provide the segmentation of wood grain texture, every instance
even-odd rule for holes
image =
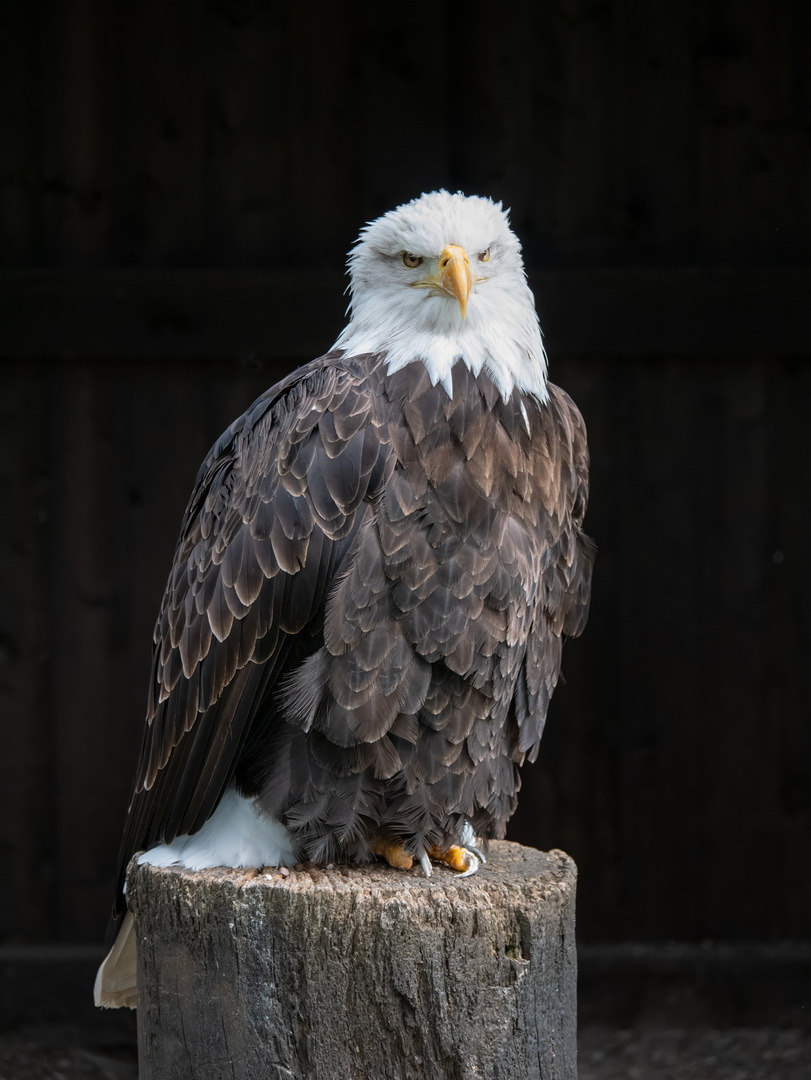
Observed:
[[[494,842],[488,862],[475,877],[462,880],[439,868],[430,882],[417,871],[407,874],[382,866],[292,870],[288,876],[221,869],[201,872],[132,866],[128,879],[128,899],[135,914],[139,953],[139,1045],[141,1080],[239,1080],[263,1076],[291,1080],[473,1080],[576,1080],[576,959],[574,935],[576,867],[562,851],[543,853],[506,842]]]

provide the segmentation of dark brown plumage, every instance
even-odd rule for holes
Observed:
[[[534,759],[559,671],[563,636],[581,633],[588,610],[592,549],[581,530],[587,495],[587,447],[581,415],[564,392],[550,385],[547,404],[515,389],[505,402],[486,373],[475,377],[461,361],[452,369],[453,397],[432,381],[419,361],[388,376],[384,357],[333,352],[295,373],[262,396],[217,442],[203,464],[186,513],[155,632],[154,662],[145,733],[120,860],[121,879],[132,853],[201,828],[230,782],[288,827],[300,858],[368,860],[372,840],[381,834],[402,839],[409,851],[456,842],[464,819],[480,837],[502,837],[519,789],[518,764]]]

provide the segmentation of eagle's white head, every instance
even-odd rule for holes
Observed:
[[[452,396],[451,368],[460,357],[475,375],[485,369],[506,399],[515,386],[546,401],[546,359],[532,294],[526,280],[520,245],[501,206],[488,199],[439,191],[421,195],[364,227],[350,257],[350,321],[334,346],[355,353],[385,353],[388,372],[393,372],[418,359],[424,362],[434,384],[441,383]]]

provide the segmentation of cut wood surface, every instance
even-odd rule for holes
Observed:
[[[439,866],[429,882],[418,869],[406,873],[381,865],[290,870],[289,874],[221,869],[199,872],[131,865],[127,897],[135,916],[139,955],[138,1018],[141,1080],[246,1080],[261,1077],[283,1080],[464,1080],[475,1077],[484,1080],[576,1080],[575,863],[561,851],[544,853],[512,843],[496,841],[478,875],[463,879]]]

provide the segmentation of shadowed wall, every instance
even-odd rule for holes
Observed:
[[[504,198],[524,247],[550,354],[552,378],[576,398],[589,428],[593,465],[588,530],[599,546],[591,621],[582,640],[569,642],[539,761],[526,775],[511,839],[569,850],[580,866],[579,929],[585,939],[779,939],[811,936],[811,728],[803,675],[811,644],[809,578],[811,460],[804,435],[811,388],[811,332],[805,312],[811,283],[811,80],[805,60],[811,12],[799,1],[649,5],[631,2],[468,5],[463,16],[446,2],[411,26],[373,5],[290,7],[254,2],[118,5],[15,2],[3,6],[1,77],[0,401],[4,527],[0,534],[0,696],[4,750],[0,763],[0,941],[94,941],[103,933],[116,851],[143,720],[151,634],[183,509],[200,461],[217,434],[269,384],[330,345],[343,323],[343,260],[361,222],[436,185]]]

